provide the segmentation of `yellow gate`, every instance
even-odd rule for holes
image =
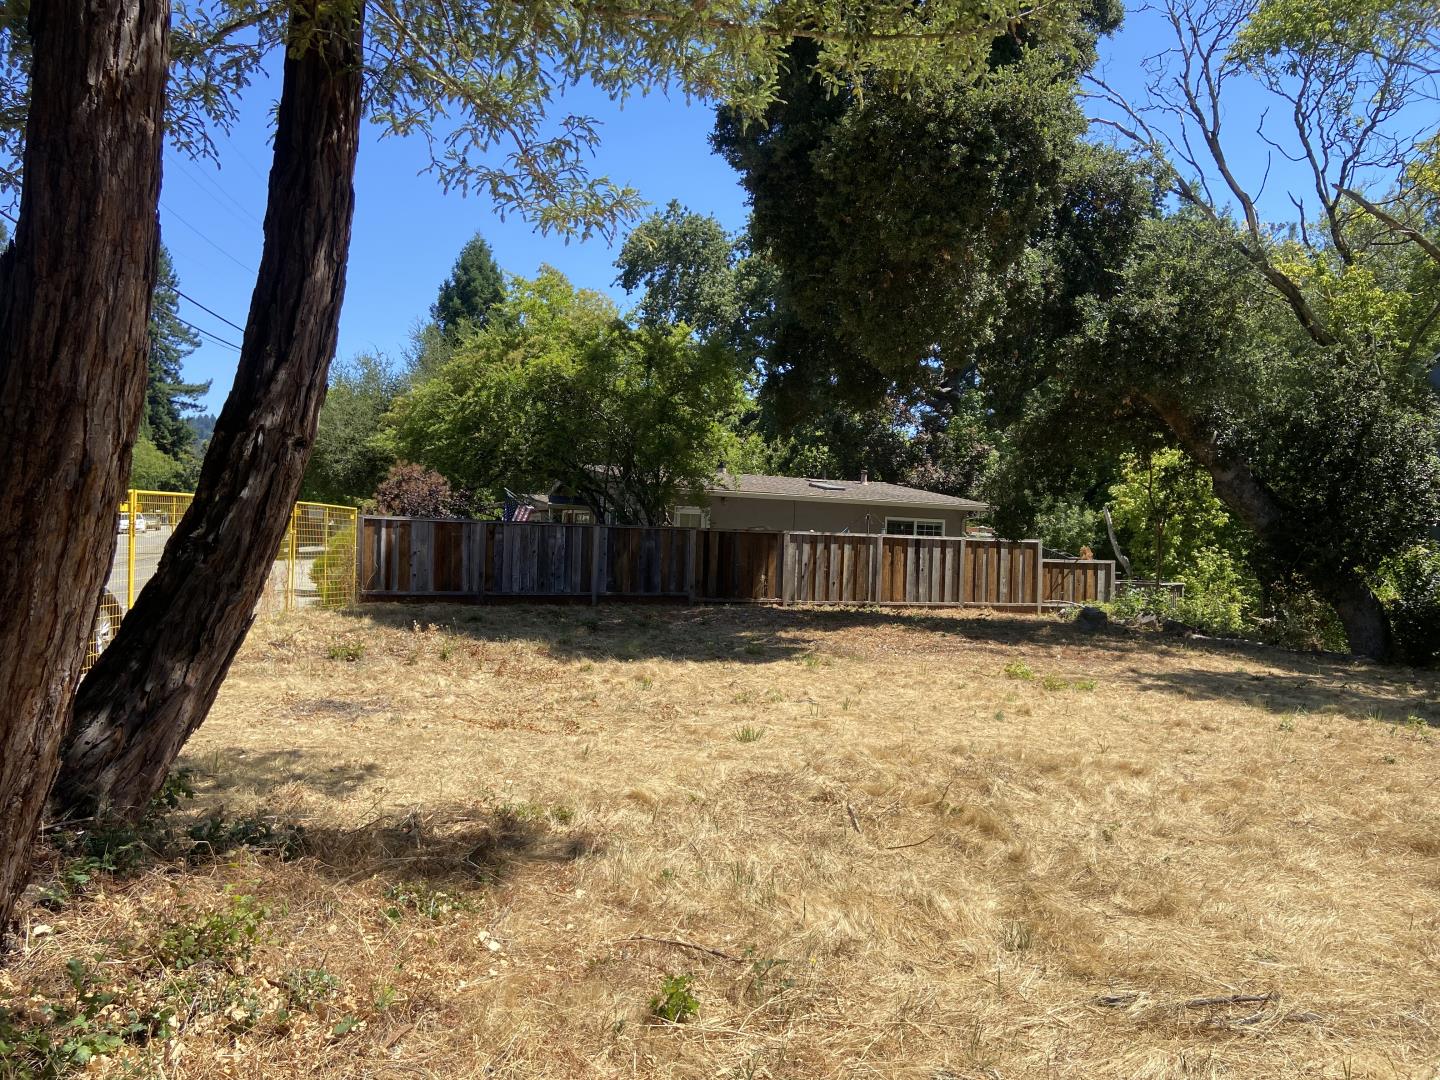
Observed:
[[[340,608],[356,602],[355,545],[358,512],[352,507],[298,501],[292,509],[289,525],[260,603],[261,612],[287,611],[306,606]],[[86,669],[115,634],[122,619],[157,568],[166,543],[193,499],[192,493],[150,491],[131,489],[118,509],[116,554],[102,596],[101,608],[90,643]]]

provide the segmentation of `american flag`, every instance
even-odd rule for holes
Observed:
[[[522,523],[529,520],[534,509],[531,505],[525,504],[518,505],[510,504],[504,508],[503,520],[507,522]]]

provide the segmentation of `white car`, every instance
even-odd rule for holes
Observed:
[[[128,533],[130,529],[130,515],[124,511],[119,514],[117,533]],[[134,532],[139,533],[146,532],[150,524],[144,514],[136,514]]]

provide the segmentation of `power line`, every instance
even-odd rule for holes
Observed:
[[[197,169],[193,169],[181,158],[178,162],[183,173],[187,176],[224,210],[233,214],[237,211],[256,225],[264,225],[253,212],[232,195],[222,184]],[[231,205],[228,206],[216,199],[216,192]]]
[[[226,318],[197,300],[191,297],[177,287],[175,291],[180,297],[221,321],[221,322],[243,334],[245,333],[245,328]]]
[[[237,258],[210,238],[199,229],[167,205],[162,200],[160,204],[169,214],[192,231],[205,242],[237,265],[251,273],[257,273],[256,268],[248,265]]]
[[[197,333],[237,352],[242,352],[241,346],[208,331],[177,315],[176,320]],[[244,335],[245,329],[226,318],[204,304],[189,296],[177,288],[176,293],[184,299]],[[6,211],[0,209],[0,214],[12,223],[18,225],[18,221]]]
[[[202,328],[176,315],[176,320],[197,333],[237,352],[238,353],[242,351],[241,347]]]

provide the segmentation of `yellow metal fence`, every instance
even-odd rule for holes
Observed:
[[[355,545],[357,517],[356,508],[298,501],[292,509],[289,525],[258,608],[265,614],[309,606],[340,608],[356,601]],[[166,543],[193,499],[192,493],[128,490],[117,517],[117,547],[90,644],[87,669],[111,639],[124,616],[156,570]]]

